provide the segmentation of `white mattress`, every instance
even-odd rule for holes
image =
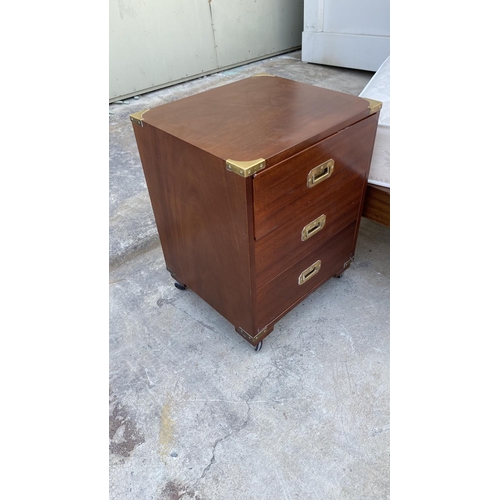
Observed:
[[[369,176],[369,183],[390,188],[390,55],[382,64],[360,94],[360,97],[364,97],[380,101],[384,104],[380,112],[377,132],[371,166]]]

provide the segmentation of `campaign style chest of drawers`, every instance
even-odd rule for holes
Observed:
[[[277,321],[328,279],[343,274],[353,259],[381,103],[269,75],[257,75],[135,114],[131,118],[167,268],[179,288],[188,287],[228,320],[247,341],[258,349]]]

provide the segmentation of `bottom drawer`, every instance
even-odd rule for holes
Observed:
[[[342,272],[345,264],[354,253],[356,222],[353,222],[322,245],[311,252],[263,286],[257,290],[257,322],[259,330],[278,319],[300,302],[311,292],[334,274]]]

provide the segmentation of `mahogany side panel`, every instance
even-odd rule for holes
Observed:
[[[227,171],[223,161],[183,141],[150,127],[148,131],[154,136],[138,143],[144,157],[143,167],[148,185],[166,264],[178,281],[184,284],[204,300],[236,327],[240,326],[250,333],[254,330],[252,282],[250,242],[254,238],[250,231],[248,213],[252,204],[248,197],[248,180]]]
[[[369,148],[369,152],[367,156],[368,165],[370,166],[372,161],[374,144],[378,127],[378,123],[380,112],[378,111],[370,117],[372,121],[373,127],[371,131],[365,136],[364,145]],[[365,178],[364,187],[362,195],[359,200],[359,208],[357,221],[355,233],[353,240],[353,249],[356,245],[359,232],[364,202],[367,190],[369,173],[369,167],[365,174]],[[354,256],[354,250],[353,253]]]
[[[155,128],[145,123],[141,126],[133,121],[132,123],[134,132],[143,170],[145,175],[146,183],[155,220],[161,244],[163,249],[167,247],[167,241],[165,232],[158,229],[166,225],[164,205],[162,198],[164,191],[162,187],[163,184],[162,173],[158,167]]]

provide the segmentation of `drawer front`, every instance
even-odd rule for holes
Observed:
[[[336,233],[358,218],[365,183],[363,178],[356,177],[345,185],[343,189],[337,190],[328,197],[307,209],[299,216],[279,227],[256,242],[255,249],[256,286],[258,289],[305,255],[328,240]]]
[[[254,198],[254,221],[255,239],[259,240],[272,231],[301,214],[311,206],[342,188],[349,182],[356,178],[365,180],[369,170],[376,130],[378,115],[372,115],[282,162],[255,175],[253,182]]]
[[[354,253],[354,246],[356,222],[353,222],[322,245],[314,250],[257,290],[257,322],[259,330],[278,319],[306,297],[310,292],[336,273],[342,272],[345,264]]]

